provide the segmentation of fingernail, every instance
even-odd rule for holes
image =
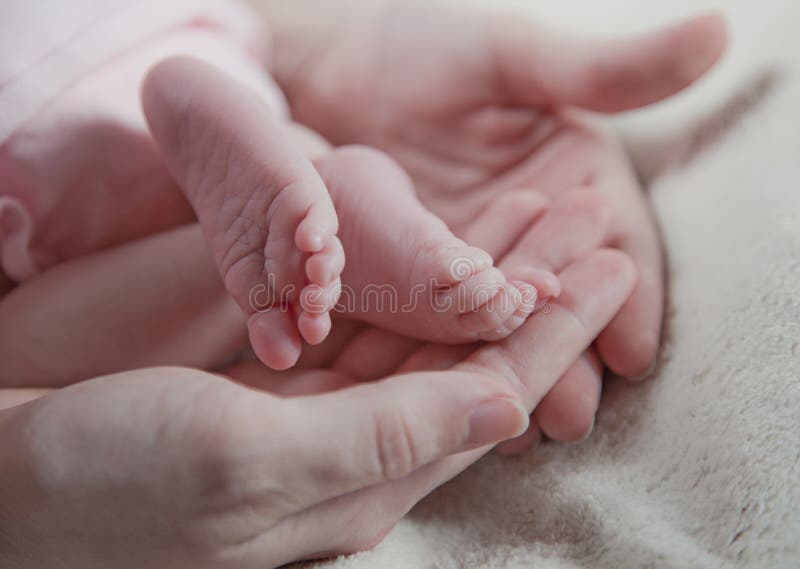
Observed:
[[[593,432],[595,425],[596,417],[593,417],[590,425],[588,429],[584,435],[579,439],[575,442],[581,442],[585,441],[590,437]]]
[[[510,399],[494,399],[485,402],[478,406],[472,413],[469,419],[469,442],[480,446],[498,442],[519,436],[527,429],[529,418],[527,411],[517,402]]]

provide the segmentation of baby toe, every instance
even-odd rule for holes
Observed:
[[[553,272],[546,269],[531,267],[524,267],[513,270],[510,274],[508,279],[528,283],[534,287],[538,292],[539,299],[557,298],[561,292],[561,284],[560,280]]]
[[[291,312],[276,306],[263,312],[257,312],[249,317],[247,323],[251,345],[258,358],[269,367],[276,370],[284,370],[293,366],[300,356],[301,346],[299,335]]]
[[[504,338],[521,326],[534,310],[536,303],[536,289],[527,283],[519,282],[505,283],[493,298],[475,310],[460,316],[459,322],[464,329],[474,334],[481,339],[489,341]]]
[[[500,270],[495,268],[489,268],[474,275],[464,282],[436,291],[435,296],[435,308],[440,312],[446,312],[468,313],[476,310],[490,301],[499,293],[507,283],[506,278]]]
[[[306,342],[311,345],[316,345],[322,343],[331,331],[332,324],[329,312],[325,312],[321,314],[314,314],[307,312],[303,312],[298,318],[297,326],[301,335]]]
[[[308,280],[312,283],[323,286],[339,278],[344,268],[345,262],[345,254],[340,240],[334,236],[322,250],[310,256],[306,262],[305,269]]]
[[[338,221],[336,213],[327,195],[313,203],[297,227],[295,234],[295,244],[302,252],[313,253],[322,251],[336,234],[338,230]]]
[[[479,248],[463,245],[440,247],[432,249],[430,254],[424,256],[422,261],[426,266],[420,267],[431,280],[440,285],[452,285],[463,282],[493,266],[493,259],[487,252]]]
[[[300,295],[300,306],[303,312],[312,314],[319,315],[329,312],[336,306],[342,291],[341,281],[337,277],[334,281],[323,286],[315,284],[310,284],[303,288]]]
[[[300,306],[302,311],[297,319],[297,327],[302,338],[311,345],[316,345],[322,342],[329,334],[332,326],[329,312],[337,305],[341,290],[341,282],[338,278],[325,286],[313,284],[308,285],[300,293]]]

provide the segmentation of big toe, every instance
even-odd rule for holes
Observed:
[[[285,370],[295,365],[301,353],[301,343],[297,327],[291,312],[277,307],[253,314],[247,321],[249,336],[252,348],[259,359],[269,367],[276,370]]]

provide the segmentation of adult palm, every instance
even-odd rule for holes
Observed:
[[[277,29],[275,72],[288,94],[294,116],[339,144],[361,142],[386,150],[411,173],[421,200],[469,242],[476,236],[463,230],[487,210],[507,221],[485,228],[486,238],[501,231],[500,242],[515,232],[518,239],[513,251],[488,247],[495,255],[506,255],[505,268],[534,264],[551,265],[572,240],[616,247],[627,253],[637,265],[640,280],[629,300],[595,344],[600,357],[613,371],[630,378],[646,375],[653,365],[659,342],[663,302],[662,259],[657,230],[633,171],[611,134],[598,129],[576,109],[615,112],[650,104],[676,93],[704,74],[722,54],[726,39],[724,21],[717,15],[704,16],[648,34],[627,39],[593,40],[565,35],[541,24],[524,11],[483,3],[383,1],[372,3],[338,3],[335,16],[320,8],[320,21],[302,31],[292,27],[286,9],[274,15]],[[541,417],[555,438],[573,438],[594,416],[588,413],[599,393],[600,365],[594,353],[587,353],[545,402]],[[527,229],[542,203],[532,189],[556,202],[571,196],[551,222]],[[597,235],[588,235],[598,224],[583,225],[586,220],[599,215],[608,226]],[[567,209],[578,207],[584,215],[569,215]],[[556,427],[566,414],[568,426]]]

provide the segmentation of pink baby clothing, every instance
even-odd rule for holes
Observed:
[[[34,1],[0,0],[0,272],[19,283],[62,261],[189,222],[194,216],[164,167],[148,133],[139,98],[140,83],[150,66],[167,56],[182,54],[198,57],[221,68],[259,93],[279,114],[288,114],[285,99],[265,69],[269,39],[260,19],[236,3],[225,0],[38,0]]]

